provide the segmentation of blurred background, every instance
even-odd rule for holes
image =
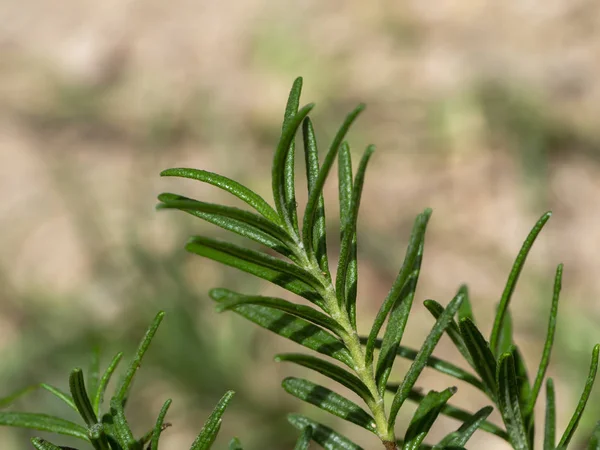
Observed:
[[[360,101],[369,105],[348,137],[356,159],[369,142],[378,146],[367,176],[359,225],[359,323],[366,332],[401,263],[414,216],[428,205],[433,208],[420,284],[405,342],[417,347],[434,322],[421,304],[428,297],[446,304],[461,283],[468,283],[476,316],[486,334],[514,257],[537,218],[549,208],[555,212],[530,256],[512,302],[514,325],[531,373],[535,373],[544,340],[555,266],[566,263],[556,345],[549,373],[557,380],[559,430],[566,426],[587,376],[592,345],[600,340],[600,279],[599,234],[600,158],[598,56],[600,52],[600,8],[590,0],[515,1],[309,0],[292,4],[262,0],[228,1],[60,1],[0,1],[0,185],[4,199],[0,206],[0,395],[42,380],[66,389],[68,372],[75,366],[87,367],[92,348],[101,347],[103,367],[119,349],[130,356],[155,313],[162,308],[168,313],[136,383],[130,406],[133,425],[140,435],[151,426],[165,398],[174,398],[164,444],[166,449],[187,449],[210,410],[227,388],[238,392],[224,419],[219,446],[237,435],[249,449],[291,449],[296,433],[283,417],[287,411],[304,412],[338,428],[369,449],[377,446],[370,436],[288,396],[278,385],[285,375],[306,373],[271,361],[276,351],[300,349],[232,314],[217,315],[206,293],[210,287],[225,286],[242,292],[286,296],[281,290],[183,251],[184,240],[193,233],[226,238],[226,233],[180,212],[155,212],[156,194],[167,190],[205,200],[239,206],[230,195],[200,183],[158,177],[163,168],[182,166],[204,168],[237,179],[269,198],[271,162],[289,89],[295,76],[305,76],[304,102],[318,103],[312,115],[323,151],[347,113]],[[41,391],[17,403],[16,407],[70,416],[68,409]],[[338,252],[337,188],[334,175],[326,186],[331,254]],[[597,388],[573,448],[580,448],[600,414],[600,392]],[[29,433],[4,428],[0,430],[0,449],[27,450]],[[486,401],[465,386],[453,401],[474,411]],[[454,381],[427,371],[419,383],[428,389],[445,387]],[[472,448],[507,449],[500,439],[478,434]],[[456,428],[455,422],[444,418],[433,428],[435,437]],[[436,353],[461,360],[447,340],[441,341]],[[408,365],[399,359],[394,376],[399,378]],[[299,192],[300,209],[306,196]]]

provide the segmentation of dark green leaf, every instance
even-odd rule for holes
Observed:
[[[421,402],[418,407],[412,418],[405,435],[403,450],[415,450],[419,449],[421,444],[439,415],[443,407],[451,397],[457,390],[454,386],[441,392],[430,391]]]
[[[229,446],[229,450],[243,450],[242,444],[238,438],[234,438],[230,441]]]
[[[323,188],[327,177],[336,158],[340,146],[349,128],[360,113],[364,109],[364,105],[360,105],[348,115],[335,137],[320,169],[318,177],[309,193],[309,197],[305,211],[303,221],[302,237],[305,250],[312,248],[313,242],[314,225],[316,219],[319,199],[322,195]]]
[[[400,409],[404,402],[408,397],[418,378],[423,370],[426,366],[428,360],[448,325],[458,310],[462,301],[462,294],[460,291],[452,300],[448,306],[437,320],[406,374],[393,400],[389,415],[388,424],[391,429],[395,423],[396,417]]]
[[[318,291],[319,283],[310,273],[299,267],[265,254],[240,247],[236,245],[204,237],[197,236],[191,238],[186,246],[186,250],[188,251],[249,273],[278,285],[311,301],[323,308],[324,303]]]
[[[262,327],[313,350],[336,359],[353,368],[352,358],[342,342],[333,335],[305,320],[280,310],[265,306],[246,304],[232,307],[233,311]],[[219,302],[227,300],[227,296],[222,289],[212,289],[209,294],[213,299]]]
[[[0,426],[8,426],[31,429],[66,435],[84,440],[89,441],[85,428],[75,423],[56,417],[43,414],[33,413],[11,412],[0,412]]]
[[[475,413],[456,430],[443,438],[434,448],[446,449],[450,446],[464,446],[472,436],[480,427],[482,423],[486,420],[493,410],[492,406],[486,406]]]
[[[83,373],[81,369],[74,369],[71,373],[69,379],[69,385],[71,394],[74,402],[81,416],[88,426],[94,425],[98,420],[88,395],[85,385]]]
[[[320,445],[326,450],[362,450],[362,448],[345,437],[328,427],[313,421],[307,417],[297,414],[288,414],[288,421],[295,427],[300,430],[303,430],[309,427],[312,429],[312,439]]]
[[[158,446],[160,437],[164,428],[164,420],[172,401],[171,399],[168,399],[163,405],[159,413],[152,435],[150,450],[158,450]]]
[[[499,409],[507,431],[510,437],[510,442],[516,450],[526,450],[530,448],[521,411],[520,404],[519,391],[516,376],[514,357],[512,352],[502,354],[499,359],[497,375],[497,383],[498,387],[497,398]]]
[[[494,355],[499,355],[498,339],[502,328],[507,310],[518,279],[529,252],[538,235],[551,216],[551,212],[546,212],[538,221],[527,237],[515,261],[510,273],[503,293],[500,302],[492,330],[490,340],[490,348]]]
[[[118,438],[119,443],[123,444],[126,449],[135,449],[136,441],[124,413],[124,408],[122,399],[114,396],[110,403],[111,408],[110,413],[114,421],[114,426],[113,430]]]
[[[298,439],[294,448],[294,450],[308,450],[312,436],[313,432],[312,431],[312,427],[308,426],[303,429],[301,434]]]
[[[467,285],[462,284],[459,289],[463,292],[464,299],[458,312],[458,317],[459,321],[464,318],[469,318],[475,324],[475,319],[472,310],[472,308],[469,297],[468,289]]]
[[[559,448],[568,446],[576,430],[590,395],[595,379],[597,373],[600,348],[600,344],[597,344],[593,350],[591,363],[589,372],[584,389],[581,396],[576,409],[558,445]]]
[[[283,388],[292,395],[304,401],[314,405],[330,413],[364,428],[372,432],[376,433],[376,425],[373,418],[362,408],[352,401],[344,397],[325,387],[316,384],[304,379],[290,377],[285,379],[282,383]]]
[[[123,352],[119,352],[121,353],[116,354],[104,373],[100,380],[95,396],[92,403],[96,415],[99,415],[100,407],[103,401],[105,392],[109,382],[119,363],[123,356]]]
[[[228,178],[208,171],[185,168],[173,168],[161,172],[160,176],[173,176],[194,179],[213,185],[231,193],[252,207],[266,218],[274,223],[283,224],[277,213],[262,197],[246,187],[235,181]]]
[[[34,447],[38,450],[63,450],[61,449],[65,447],[60,447],[40,438],[32,438],[31,442]]]
[[[218,433],[223,415],[226,408],[234,395],[234,391],[228,391],[220,400],[205,423],[200,433],[193,443],[190,450],[206,450],[210,449]]]
[[[555,397],[554,384],[552,378],[548,378],[546,382],[546,399],[545,418],[544,439],[543,450],[555,450],[556,434],[556,414]]]
[[[371,364],[373,360],[373,350],[379,333],[391,309],[400,299],[406,285],[412,283],[409,277],[414,273],[414,267],[423,241],[426,228],[429,218],[431,214],[431,210],[425,210],[425,212],[418,215],[415,221],[402,267],[391,289],[379,310],[369,334],[365,350],[365,357],[367,365]]]
[[[365,402],[369,403],[373,399],[368,389],[365,385],[359,378],[338,366],[318,358],[309,355],[293,353],[278,354],[275,358],[276,361],[292,362],[316,371],[329,378],[339,383],[359,395]]]
[[[487,394],[493,398],[495,397],[496,389],[496,373],[497,363],[485,339],[473,322],[466,318],[460,321],[459,328],[464,342],[468,350],[477,372],[480,376],[487,390]]]

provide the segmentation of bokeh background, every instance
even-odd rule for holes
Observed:
[[[318,103],[313,115],[322,149],[327,145],[347,112],[361,101],[369,106],[349,136],[356,158],[368,142],[379,147],[369,169],[359,225],[360,267],[359,294],[360,326],[366,331],[401,262],[413,219],[426,205],[433,208],[419,290],[405,341],[416,347],[434,323],[421,304],[428,297],[447,303],[461,283],[468,283],[477,318],[487,332],[513,259],[528,231],[542,213],[551,208],[555,213],[533,249],[513,300],[514,324],[531,372],[537,367],[544,338],[555,266],[566,263],[559,326],[550,372],[557,382],[560,430],[566,425],[585,381],[592,345],[600,339],[600,281],[599,232],[600,160],[598,56],[600,52],[600,7],[592,0],[516,1],[307,0],[302,2],[153,0],[59,1],[24,0],[0,2],[0,271],[0,395],[41,380],[66,388],[68,371],[75,366],[87,367],[92,347],[101,346],[104,365],[118,349],[130,356],[149,321],[160,308],[168,313],[141,371],[130,406],[135,429],[141,434],[151,425],[164,399],[173,397],[165,449],[187,449],[213,405],[228,388],[238,392],[224,422],[219,446],[238,435],[249,449],[290,449],[296,433],[283,418],[286,411],[306,412],[337,427],[370,449],[377,443],[361,432],[289,397],[278,387],[283,376],[304,372],[272,362],[274,352],[298,348],[230,314],[216,315],[206,293],[210,287],[224,286],[250,293],[285,295],[272,286],[184,252],[182,245],[191,233],[225,237],[226,233],[180,212],[154,212],[156,195],[162,191],[182,192],[209,201],[238,205],[229,195],[201,183],[158,178],[161,169],[188,165],[214,171],[242,181],[268,198],[270,186],[270,165],[289,87],[297,75],[305,76],[304,101]],[[44,392],[19,401],[17,406],[69,416],[69,412]],[[0,449],[28,449],[28,432],[0,429]],[[577,438],[585,439],[600,414],[600,392],[597,388]],[[338,229],[335,175],[325,188],[331,231]],[[456,404],[475,409],[485,400],[465,387],[455,398]],[[419,383],[426,388],[443,388],[453,381],[427,371]],[[479,434],[472,448],[506,449],[501,440]],[[436,351],[450,358],[459,356],[444,339]],[[444,418],[433,430],[438,436],[456,426]],[[339,243],[330,231],[329,251],[335,255]],[[395,376],[400,377],[407,364],[399,360]]]

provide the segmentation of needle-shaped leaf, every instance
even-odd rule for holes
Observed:
[[[458,317],[459,321],[464,318],[469,318],[474,324],[475,321],[469,296],[468,287],[463,284],[459,288],[463,293],[464,299],[458,312]]]
[[[462,293],[459,292],[451,301],[441,315],[436,321],[429,334],[410,367],[396,393],[391,406],[389,415],[388,424],[390,428],[394,426],[398,412],[405,401],[408,397],[418,378],[425,367],[435,347],[441,338],[445,330],[459,308],[462,301]]]
[[[40,438],[32,438],[31,441],[32,445],[34,446],[36,450],[63,450],[64,448],[65,447],[60,447]]]
[[[302,268],[260,252],[250,250],[233,244],[199,236],[190,238],[186,246],[186,250],[251,274],[280,286],[311,301],[319,306],[324,308],[324,303],[321,296],[317,290],[319,283],[314,276]]]
[[[69,378],[69,383],[70,391],[77,409],[81,416],[88,426],[95,425],[98,421],[97,417],[93,408],[86,389],[82,370],[78,368],[72,371]]]
[[[340,222],[341,228],[340,233],[340,243],[345,241],[346,223],[351,223],[353,179],[351,155],[350,149],[347,142],[343,142],[338,155],[338,166]],[[344,287],[343,295],[346,300],[346,310],[351,320],[352,325],[356,327],[356,302],[358,277],[357,250],[357,242],[356,229],[352,235],[351,249],[346,271],[346,284]]]
[[[497,363],[485,339],[481,333],[470,319],[466,318],[460,321],[459,328],[463,339],[468,350],[477,372],[481,378],[487,390],[487,394],[493,398],[496,391],[496,371]]]
[[[135,375],[141,364],[143,358],[164,317],[165,312],[160,311],[155,317],[152,323],[146,332],[126,373],[117,390],[113,400],[116,400],[122,403],[126,400],[128,394]],[[111,399],[111,408],[113,403]]]
[[[298,414],[288,414],[288,421],[295,427],[300,430],[304,430],[309,426],[312,430],[312,439],[326,450],[362,450],[362,448],[347,438],[328,427],[312,420],[305,416]]]
[[[569,423],[558,444],[558,448],[567,448],[576,430],[591,393],[597,372],[600,349],[600,344],[597,344],[594,348],[592,354],[592,358],[589,373],[581,396],[575,411]]]
[[[486,406],[475,413],[456,430],[443,438],[433,449],[442,449],[451,446],[464,446],[472,436],[480,427],[482,423],[486,420],[493,410],[492,406]]]
[[[551,212],[546,212],[538,221],[529,234],[524,242],[522,247],[515,261],[510,273],[504,290],[500,302],[493,326],[490,338],[490,348],[494,355],[500,355],[498,341],[512,295],[528,254],[534,242],[544,226],[551,216]]]
[[[563,269],[563,265],[559,264],[557,268],[555,277],[552,303],[551,308],[545,343],[541,359],[530,397],[524,412],[524,416],[526,417],[532,414],[549,364],[551,352],[553,344],[556,327],[556,320],[558,312],[558,303],[560,295]]]
[[[293,303],[283,299],[272,297],[243,295],[226,289],[214,289],[210,292],[212,297],[219,300],[219,304],[216,309],[220,312],[230,310],[241,305],[257,305],[264,306],[291,314],[328,330],[339,336],[346,333],[342,327],[333,319],[309,306]]]
[[[347,116],[343,124],[336,135],[323,162],[316,180],[313,187],[310,191],[308,200],[303,219],[303,223],[302,236],[305,249],[311,249],[313,245],[313,241],[314,226],[317,214],[319,199],[322,195],[324,184],[333,164],[336,159],[339,148],[344,138],[353,122],[365,107],[361,104]]]
[[[30,386],[19,390],[15,392],[4,398],[0,399],[0,408],[8,406],[21,397],[25,395],[38,389],[43,389],[49,392],[67,404],[71,408],[76,411],[78,411],[70,395],[55,387],[44,383],[39,384]]]
[[[89,441],[86,429],[80,425],[60,418],[44,414],[17,412],[3,412],[0,412],[0,426],[9,426],[36,430],[71,436],[82,440]]]
[[[283,388],[292,395],[306,402],[314,405],[332,414],[362,427],[374,433],[376,432],[376,425],[374,419],[362,408],[352,401],[329,389],[307,380],[292,377],[288,377],[282,383]]]
[[[104,399],[104,395],[111,378],[123,356],[123,352],[119,352],[112,360],[100,379],[98,387],[93,400],[92,405],[97,416],[100,414],[100,406]]]
[[[312,436],[313,432],[312,431],[312,427],[308,426],[302,430],[302,431],[295,445],[294,450],[308,450]]]
[[[556,441],[556,414],[555,395],[553,379],[549,377],[546,382],[546,401],[545,416],[544,437],[543,450],[554,450]]]
[[[375,149],[375,146],[368,146],[359,164],[353,186],[349,213],[343,226],[341,247],[336,278],[336,291],[338,298],[338,304],[343,306],[349,311],[355,311],[355,305],[348,305],[347,289],[348,283],[348,272],[350,263],[354,261],[356,241],[358,214],[367,165]],[[357,297],[353,297],[354,302]],[[351,276],[355,277],[355,273]]]
[[[121,443],[124,448],[130,449],[135,448],[137,442],[134,437],[125,415],[124,410],[123,402],[119,397],[115,397],[110,401],[111,405],[110,414],[114,421],[112,431],[116,434],[119,443]]]
[[[497,395],[498,406],[511,442],[515,450],[527,450],[530,448],[526,432],[520,405],[519,391],[516,376],[514,357],[512,352],[508,352],[501,355],[499,359],[497,373],[497,384],[498,388]]]
[[[353,368],[352,358],[342,342],[333,335],[305,320],[283,311],[266,306],[246,304],[232,307],[233,311],[264,328],[313,350],[331,357]],[[226,290],[214,289],[208,293],[217,302],[227,300]]]
[[[186,168],[173,168],[161,172],[160,176],[167,176],[182,177],[196,180],[207,183],[220,188],[234,195],[252,207],[267,219],[275,223],[283,224],[278,214],[261,196],[237,182],[226,177],[208,171]]]
[[[100,350],[97,345],[93,350],[91,359],[90,364],[88,368],[87,375],[87,379],[86,383],[90,398],[94,398],[98,389],[99,384],[100,380]]]
[[[600,422],[598,422],[593,431],[588,446],[588,450],[600,450]]]
[[[450,387],[441,392],[434,391],[430,391],[421,402],[418,407],[412,418],[405,434],[403,450],[416,450],[420,448],[421,444],[439,415],[443,407],[457,390],[457,387]]]
[[[310,254],[314,254],[320,269],[329,280],[330,276],[327,253],[326,227],[326,223],[323,194],[321,193],[318,197],[313,227],[313,238],[312,247],[305,249]],[[319,176],[319,160],[317,143],[312,123],[308,116],[303,123],[303,138],[308,192],[310,193],[316,184]]]
[[[390,311],[396,302],[398,302],[406,284],[412,282],[408,279],[414,271],[414,266],[423,241],[426,228],[429,218],[431,214],[431,210],[427,210],[423,213],[418,215],[415,221],[404,260],[402,267],[390,291],[381,306],[374,321],[373,325],[369,334],[365,350],[365,357],[367,365],[373,363],[373,353],[378,335]]]
[[[230,441],[229,446],[229,450],[243,450],[242,444],[238,438],[234,438]]]
[[[291,362],[312,369],[333,380],[339,383],[357,394],[367,403],[371,401],[372,397],[367,387],[359,378],[342,368],[338,366],[318,358],[309,355],[294,353],[277,354],[275,360],[279,362]]]
[[[218,433],[224,412],[232,398],[234,394],[234,391],[228,391],[220,400],[205,423],[200,433],[193,443],[190,450],[206,450],[210,449]]]
[[[310,104],[303,107],[284,124],[282,134],[275,153],[272,170],[272,188],[276,209],[279,215],[285,224],[286,228],[289,232],[295,232],[295,228],[292,221],[292,217],[288,208],[286,193],[289,187],[287,178],[289,175],[289,164],[288,157],[290,153],[290,146],[295,137],[296,133],[302,122],[312,109],[315,104]],[[291,181],[293,185],[293,178]]]
[[[510,351],[513,345],[513,331],[512,316],[510,310],[506,310],[505,317],[500,332],[497,346],[498,350],[496,354],[497,356]]]
[[[149,450],[158,450],[159,440],[165,425],[164,422],[165,417],[173,400],[169,399],[162,405],[161,409],[157,418],[152,437]]]

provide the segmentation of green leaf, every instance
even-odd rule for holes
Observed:
[[[490,348],[494,355],[500,355],[498,339],[503,325],[510,301],[523,266],[530,250],[537,237],[548,220],[551,216],[551,212],[546,212],[538,221],[527,237],[515,261],[510,273],[503,293],[500,302],[493,326],[490,338]]]
[[[240,247],[236,245],[200,236],[190,238],[185,250],[252,274],[280,286],[311,301],[319,306],[324,308],[324,303],[318,291],[319,283],[310,273],[299,267],[265,254]]]
[[[165,418],[172,401],[170,398],[162,406],[158,416],[156,422],[152,436],[151,442],[149,450],[158,450],[158,447],[160,436],[165,428],[164,421]]]
[[[43,389],[51,393],[58,398],[67,404],[71,408],[76,411],[78,411],[70,395],[55,387],[44,383],[40,383],[40,384],[29,386],[25,388],[21,389],[6,397],[0,399],[0,408],[8,406],[21,397],[29,393],[38,389]]]
[[[592,433],[588,446],[588,450],[600,450],[600,422],[598,422]]]
[[[228,391],[220,400],[205,423],[200,433],[193,443],[190,450],[206,450],[210,449],[218,433],[222,419],[221,419],[226,409],[234,394],[234,391]]]
[[[161,172],[160,176],[170,176],[181,177],[198,180],[220,188],[234,195],[252,207],[267,219],[274,223],[283,225],[281,219],[277,213],[261,196],[237,182],[228,178],[208,171],[186,168],[173,168]]]
[[[475,319],[472,311],[472,307],[469,298],[468,287],[464,284],[460,286],[459,290],[463,292],[464,299],[458,312],[458,317],[459,321],[465,318],[469,318],[475,324]]]
[[[375,149],[374,146],[368,146],[360,162],[353,185],[350,209],[347,219],[343,226],[341,247],[336,278],[336,290],[339,305],[344,305],[347,311],[355,311],[355,305],[348,305],[348,300],[346,289],[348,285],[348,274],[349,266],[352,261],[356,262],[353,256],[354,250],[356,246],[357,222],[366,169],[369,161]],[[355,302],[356,297],[352,298]]]
[[[314,255],[320,269],[329,281],[331,278],[329,268],[327,253],[326,224],[323,193],[318,197],[313,228],[313,241],[311,247],[305,249],[309,255]],[[318,149],[315,135],[311,120],[308,116],[303,123],[303,136],[308,193],[313,189],[317,182],[319,174],[319,165]]]
[[[294,450],[308,450],[312,436],[313,432],[312,431],[312,427],[308,426],[303,429],[301,434],[298,439],[294,448]]]
[[[320,445],[326,450],[362,450],[362,448],[334,430],[326,426],[316,422],[300,414],[288,414],[288,421],[295,427],[300,430],[304,430],[310,427],[312,430],[312,439]]]
[[[69,378],[69,385],[71,394],[74,402],[81,416],[87,425],[90,426],[96,424],[98,420],[88,395],[85,385],[83,373],[81,369],[77,368],[72,371]]]
[[[439,415],[443,407],[457,390],[457,387],[450,387],[441,392],[434,391],[430,391],[421,402],[418,407],[412,418],[405,435],[403,450],[415,450],[419,449],[421,444]]]
[[[112,360],[106,370],[103,374],[101,378],[94,398],[92,402],[93,408],[96,415],[100,415],[100,406],[103,401],[105,392],[111,378],[123,356],[123,352],[119,352]]]
[[[487,390],[487,394],[494,399],[496,392],[496,375],[497,363],[485,339],[472,321],[466,318],[459,321],[459,327],[461,335],[470,354],[476,370],[480,376]]]
[[[94,398],[98,389],[99,384],[100,380],[100,349],[96,346],[92,353],[92,358],[87,373],[87,386],[90,398]]]
[[[264,306],[246,304],[232,307],[233,311],[258,325],[308,348],[336,359],[353,368],[352,358],[342,342],[333,335],[305,320],[283,311]],[[220,289],[213,289],[208,294],[217,302],[227,300],[227,295]]]
[[[323,188],[327,177],[336,158],[340,146],[345,136],[353,122],[365,107],[361,104],[347,116],[343,124],[336,135],[326,156],[313,187],[310,191],[308,200],[303,219],[303,227],[302,232],[303,244],[305,249],[311,249],[314,241],[313,237],[315,220],[316,220],[318,203],[319,199],[322,195]]]
[[[589,372],[584,389],[581,396],[576,409],[558,445],[559,448],[568,446],[576,430],[590,395],[595,379],[597,373],[600,348],[600,344],[597,344],[594,348],[592,354],[592,358]]]
[[[143,358],[164,317],[165,312],[161,311],[155,317],[142,340],[130,365],[113,398],[122,403],[126,400],[135,375],[141,364]],[[112,406],[112,400],[111,402],[111,408]]]
[[[530,397],[524,412],[525,418],[532,414],[549,364],[551,352],[553,344],[556,327],[556,319],[558,312],[558,304],[562,282],[563,265],[559,264],[556,271],[551,309],[545,343],[541,359]]]
[[[36,449],[37,450],[62,450],[62,448],[40,438],[32,438],[31,440],[32,444]]]
[[[124,408],[122,399],[118,397],[114,397],[111,400],[111,407],[110,414],[113,418],[114,422],[114,426],[113,430],[118,438],[118,440],[126,449],[134,449],[137,443],[134,437],[125,415]]]
[[[243,450],[242,444],[238,438],[234,438],[230,441],[229,446],[229,450]]]
[[[275,153],[272,170],[272,187],[276,208],[279,215],[283,220],[287,229],[290,233],[296,231],[292,221],[292,217],[288,208],[288,200],[286,192],[289,188],[288,182],[290,161],[287,156],[290,154],[290,147],[292,142],[295,138],[296,133],[302,122],[315,105],[313,103],[305,106],[285,123],[283,129],[282,134]],[[291,181],[293,185],[293,178]]]
[[[414,272],[415,263],[422,245],[427,224],[432,210],[425,210],[425,212],[418,215],[415,221],[402,267],[390,291],[381,306],[374,321],[373,325],[369,334],[365,350],[366,365],[370,365],[373,361],[373,350],[379,333],[392,307],[401,299],[406,285],[412,284],[411,276]],[[417,274],[412,275],[416,278]]]
[[[36,430],[71,436],[85,441],[89,441],[86,429],[78,424],[56,417],[48,415],[35,413],[13,412],[0,412],[0,426],[9,426]]]
[[[225,289],[213,289],[211,296],[214,298],[218,298],[220,303],[216,309],[220,312],[230,310],[240,305],[257,305],[264,306],[291,314],[328,330],[339,336],[346,333],[342,327],[333,319],[309,306],[293,303],[280,298],[260,296],[252,296],[244,295]]]
[[[555,395],[553,379],[549,377],[546,382],[546,401],[545,418],[544,439],[543,450],[555,450],[556,434],[556,414]]]
[[[359,395],[364,401],[368,403],[372,401],[372,397],[368,389],[365,385],[359,378],[338,366],[318,358],[309,355],[293,353],[277,354],[274,361],[283,362],[291,362],[316,371],[329,378],[339,383]]]
[[[447,448],[449,446],[457,446],[461,447],[465,445],[475,432],[479,429],[481,425],[493,411],[493,407],[487,406],[482,408],[474,414],[455,431],[444,437],[434,448],[439,449]]]
[[[497,346],[498,350],[496,355],[501,355],[507,352],[509,352],[513,345],[513,331],[512,318],[510,310],[506,310],[505,317],[500,332]]]
[[[463,295],[460,291],[451,301],[440,317],[436,321],[429,334],[410,367],[396,393],[391,406],[388,422],[389,428],[393,427],[398,413],[404,402],[408,397],[418,378],[423,370],[426,366],[428,360],[448,325],[458,310],[462,301]]]
[[[497,398],[499,409],[509,435],[511,443],[516,450],[526,450],[530,448],[521,411],[519,393],[516,377],[515,365],[513,352],[502,354],[499,359],[497,374],[497,381],[498,389]]]
[[[292,395],[306,402],[314,405],[332,414],[362,427],[376,434],[376,425],[374,419],[362,408],[352,401],[329,389],[304,379],[289,377],[282,382],[283,388]]]

